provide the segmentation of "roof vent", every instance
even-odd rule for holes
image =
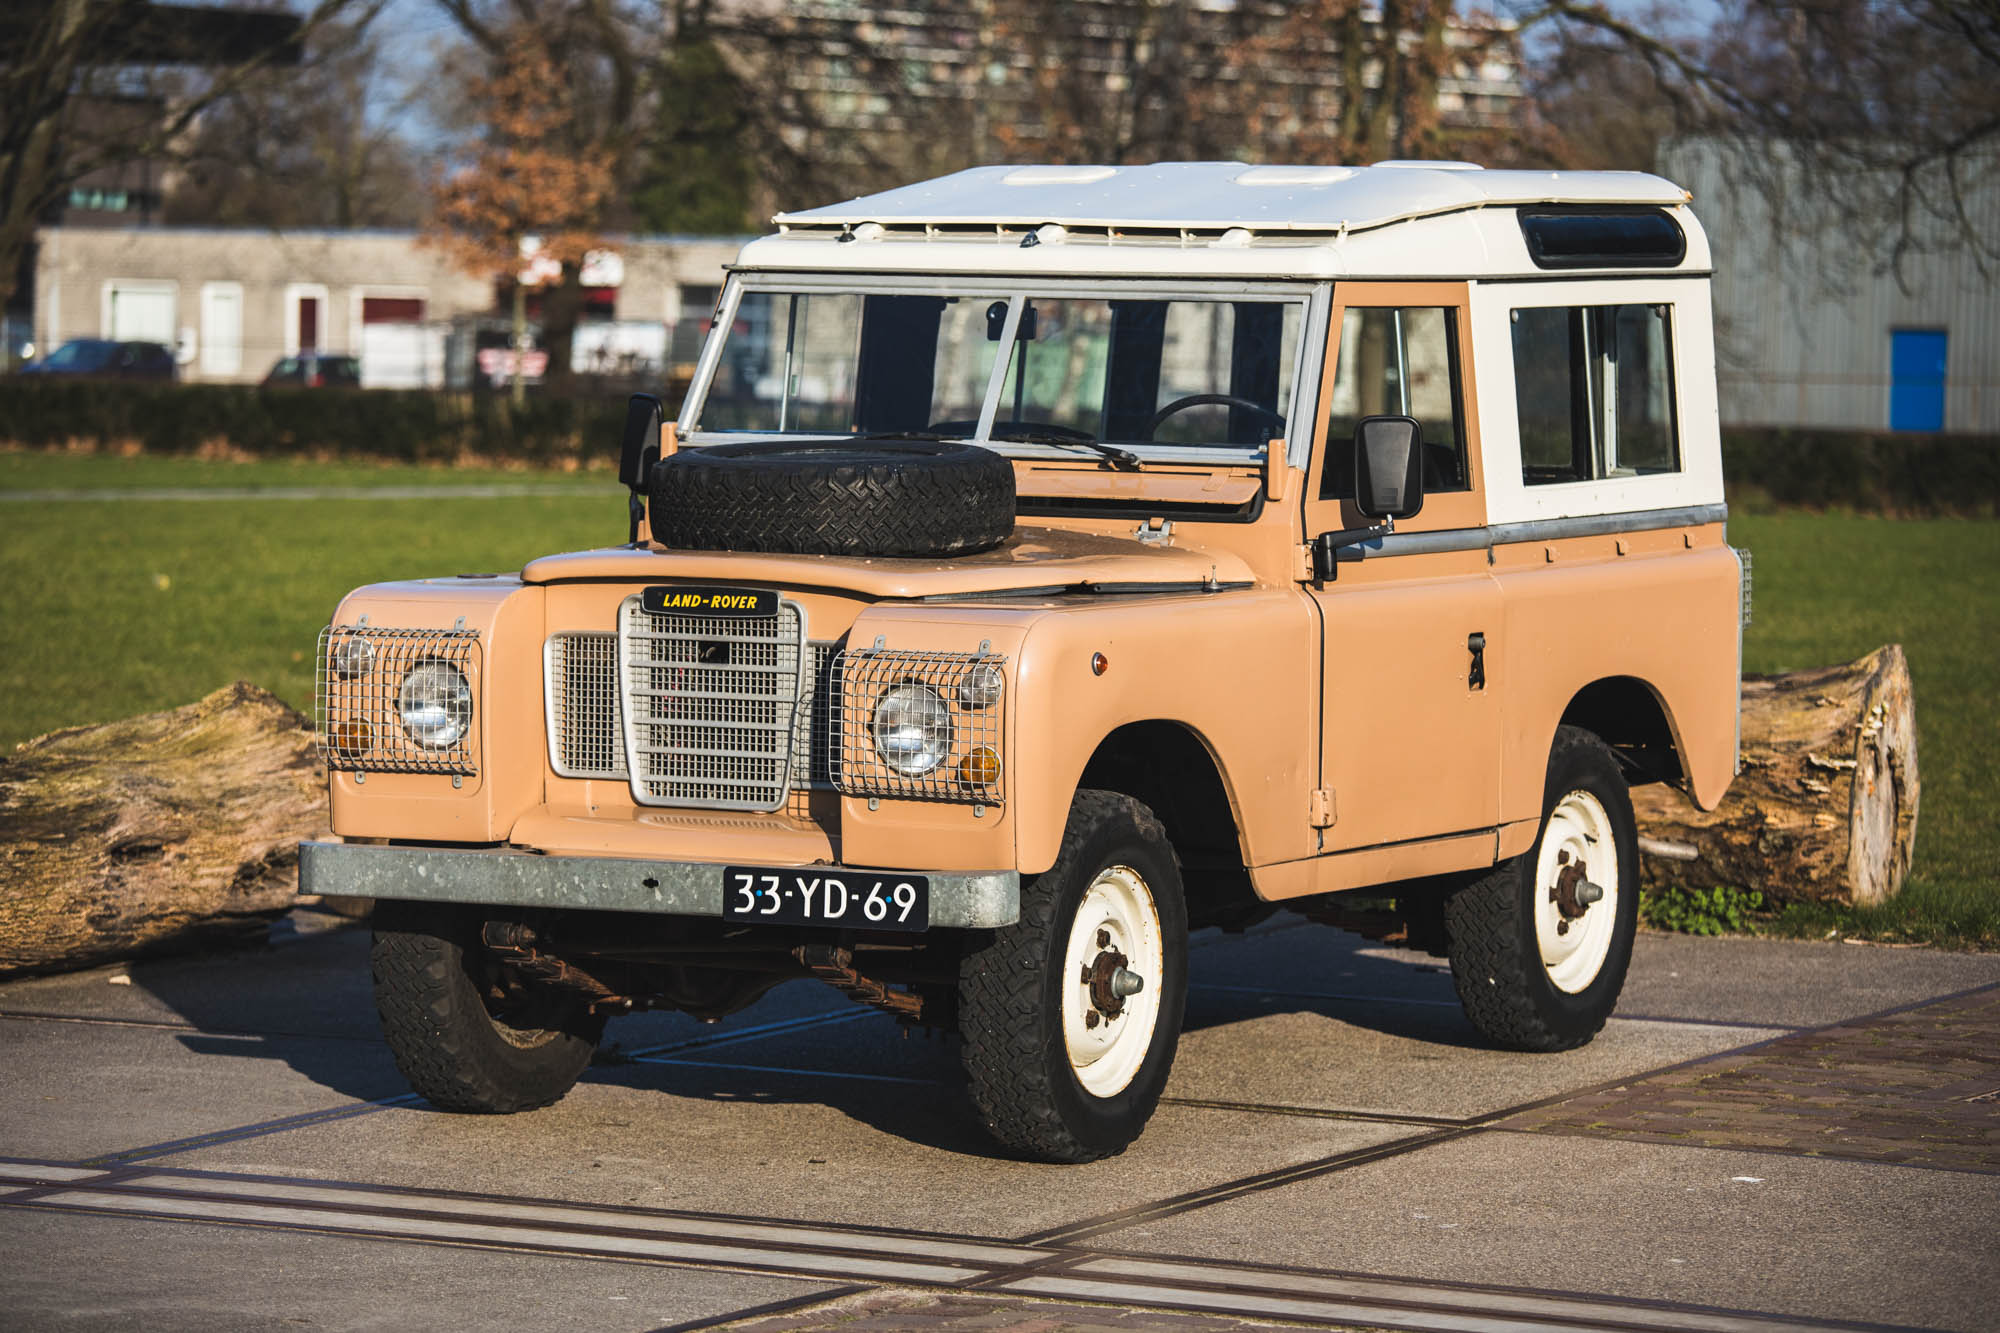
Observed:
[[[1353,168],[1341,166],[1290,166],[1274,165],[1251,168],[1233,177],[1233,183],[1249,186],[1313,186],[1334,184],[1354,176]]]
[[[1370,165],[1376,168],[1413,169],[1422,169],[1446,171],[1479,171],[1485,168],[1480,164],[1461,161],[1442,160],[1394,159],[1377,162]]]
[[[1070,165],[1041,165],[1022,167],[1012,170],[1001,178],[1001,184],[1016,186],[1063,185],[1084,185],[1098,182],[1116,175],[1118,169],[1108,166]]]

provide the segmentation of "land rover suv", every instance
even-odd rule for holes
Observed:
[[[1027,1157],[1076,1162],[1122,1151],[1141,1131],[1166,1085],[1183,1016],[1189,933],[1296,907],[1332,919],[1358,894],[1385,905],[1410,945],[1448,956],[1467,1018],[1492,1043],[1543,1052],[1587,1043],[1611,1014],[1627,970],[1637,914],[1632,784],[1671,782],[1712,808],[1736,764],[1741,566],[1724,538],[1706,241],[1681,188],[1646,174],[1485,171],[1459,163],[1389,162],[1366,168],[1185,164],[989,167],[779,218],[733,267],[690,388],[671,421],[648,396],[632,400],[619,464],[631,518],[598,549],[545,556],[506,576],[424,578],[360,588],[342,601],[320,643],[318,720],[337,839],[302,848],[301,891],[374,897],[374,978],[384,1032],[412,1086],[442,1109],[506,1113],[559,1099],[583,1071],[608,1017],[649,1006],[717,1018],[798,977],[960,1038],[972,1106],[1001,1145]]]

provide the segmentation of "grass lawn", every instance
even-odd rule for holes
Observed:
[[[0,452],[0,749],[47,730],[182,704],[240,677],[310,709],[314,639],[343,592],[385,578],[514,569],[540,553],[615,543],[625,537],[624,497],[606,471],[582,476],[481,469],[273,462],[235,463]],[[1747,670],[1767,673],[1851,659],[1891,640],[1906,646],[1915,680],[1923,793],[1913,880],[1895,904],[1864,912],[1795,907],[1758,922],[1767,931],[2000,946],[2000,566],[2000,523],[1967,520],[1899,521],[1843,516],[1756,514],[1732,518],[1731,539],[1756,554],[1756,618],[1746,637]],[[5,491],[222,487],[544,485],[571,481],[576,493],[457,499],[137,501],[108,493],[102,503],[6,501]]]
[[[311,710],[315,638],[344,592],[360,584],[392,578],[515,569],[541,553],[617,543],[626,535],[625,497],[608,472],[576,480],[576,494],[467,499],[244,499],[144,502],[107,494],[104,502],[8,502],[7,490],[157,487],[543,485],[556,478],[492,470],[192,461],[0,454],[0,735],[0,751],[48,730],[183,704],[241,677],[264,686],[295,706]]]

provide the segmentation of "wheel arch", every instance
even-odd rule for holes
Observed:
[[[1240,811],[1221,762],[1202,733],[1185,723],[1164,718],[1121,724],[1101,740],[1084,765],[1077,787],[1116,791],[1144,803],[1159,818],[1181,864],[1190,927],[1248,924],[1271,909],[1255,895],[1244,856]]]
[[[1652,684],[1636,676],[1622,675],[1599,678],[1580,688],[1570,699],[1557,723],[1593,732],[1611,748],[1630,786],[1661,782],[1677,785],[1685,784],[1689,770],[1683,741],[1668,702]]]

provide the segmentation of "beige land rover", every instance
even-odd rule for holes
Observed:
[[[1393,902],[1411,943],[1449,957],[1468,1019],[1497,1045],[1548,1052],[1590,1041],[1617,1002],[1636,930],[1634,783],[1671,782],[1711,808],[1731,781],[1736,755],[1742,569],[1724,534],[1706,242],[1680,188],[1647,174],[1486,171],[1462,163],[1388,162],[1365,168],[1198,164],[990,167],[780,218],[734,266],[677,421],[635,397],[620,458],[632,517],[622,543],[534,560],[517,574],[420,579],[361,588],[342,601],[320,644],[318,717],[338,840],[302,848],[302,891],[375,897],[374,979],[384,1032],[412,1086],[442,1109],[500,1113],[549,1104],[583,1071],[608,1016],[651,1006],[718,1018],[791,978],[815,978],[910,1022],[956,1031],[977,1114],[1017,1154],[1072,1162],[1119,1152],[1140,1133],[1166,1085],[1182,1021],[1190,931],[1241,927],[1286,905],[1327,913],[1354,892]]]

